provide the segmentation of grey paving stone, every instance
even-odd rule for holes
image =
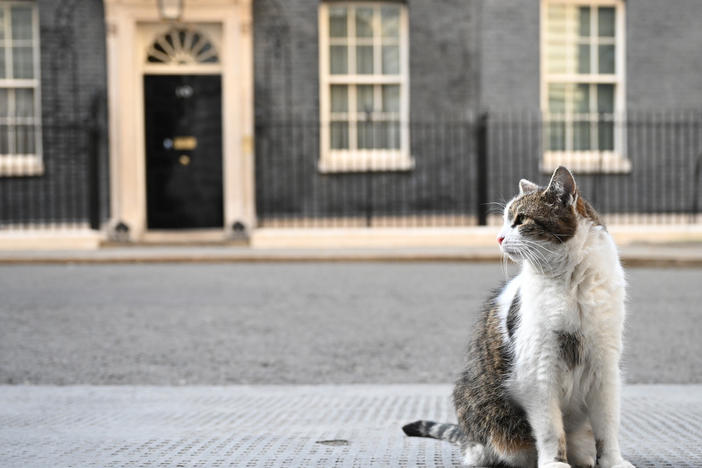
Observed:
[[[448,385],[328,385],[318,386],[147,387],[143,386],[0,386],[0,467],[169,467],[173,466],[224,467],[328,467],[403,466],[442,467],[459,466],[459,450],[445,442],[404,437],[400,426],[419,417],[445,421],[453,419]],[[623,401],[622,446],[624,454],[638,467],[701,467],[702,460],[702,386],[638,385],[625,388]]]

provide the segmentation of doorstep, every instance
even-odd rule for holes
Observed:
[[[104,233],[88,229],[66,229],[46,230],[39,229],[35,230],[9,231],[6,232],[0,231],[0,251],[38,251],[87,250],[95,250],[99,248],[104,237]]]

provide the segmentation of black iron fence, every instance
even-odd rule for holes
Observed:
[[[626,118],[603,115],[553,116],[545,118],[538,114],[524,112],[492,114],[462,121],[413,123],[404,127],[394,122],[334,122],[326,126],[315,122],[259,122],[257,127],[256,196],[259,225],[283,227],[406,226],[456,226],[500,223],[500,204],[509,200],[517,192],[517,183],[522,177],[545,185],[554,168],[563,163],[574,171],[581,191],[611,223],[635,224],[668,223],[702,223],[700,213],[702,174],[702,112],[663,112],[629,113]]]
[[[256,207],[259,227],[363,227],[464,226],[500,223],[500,206],[517,192],[517,183],[522,177],[545,185],[553,168],[560,163],[574,170],[581,193],[612,223],[702,224],[702,112],[629,113],[626,119],[601,119],[597,116],[543,118],[531,113],[496,114],[450,122],[415,122],[404,127],[396,122],[339,122],[325,127],[316,122],[259,122],[256,128]],[[40,128],[42,148],[32,154],[7,156],[0,153],[0,231],[66,227],[99,229],[108,217],[108,173],[104,132],[96,125],[81,123],[51,123]]]
[[[60,229],[99,229],[106,215],[105,185],[107,177],[100,142],[104,135],[97,125],[82,123],[53,123],[49,125],[37,126],[23,132],[15,132],[5,127],[5,139],[20,138],[41,142],[41,144],[16,144],[11,146],[23,149],[18,154],[0,155],[0,231]]]

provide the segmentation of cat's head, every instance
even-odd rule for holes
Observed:
[[[579,196],[575,181],[570,171],[561,165],[555,170],[547,187],[541,187],[523,178],[519,183],[519,194],[506,205],[504,213],[504,224],[498,236],[501,250],[513,260],[520,262],[525,260],[542,267],[562,256],[567,248],[568,241],[574,237],[578,228],[579,220],[586,216],[590,210],[595,220],[597,215]]]

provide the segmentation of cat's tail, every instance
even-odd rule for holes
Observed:
[[[427,437],[447,441],[451,443],[458,444],[462,443],[465,439],[465,435],[458,425],[449,423],[439,423],[431,421],[419,420],[405,425],[402,429],[406,435],[414,437]]]

